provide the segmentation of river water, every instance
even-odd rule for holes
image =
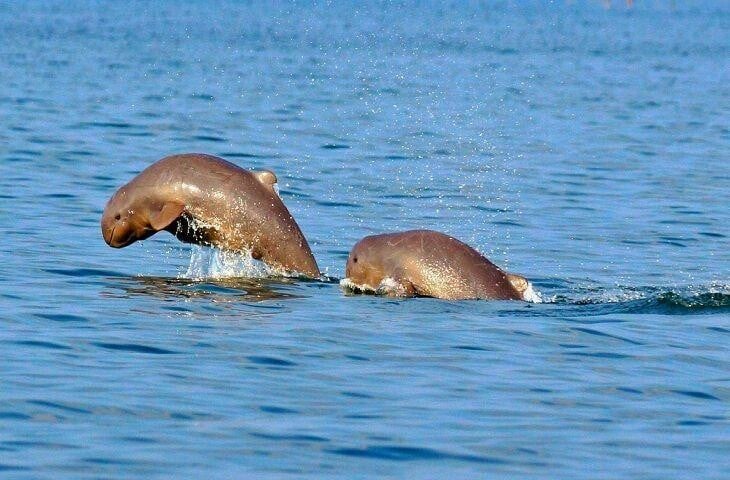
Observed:
[[[725,478],[730,467],[730,125],[730,8],[727,3],[637,1],[631,10],[617,0],[609,10],[600,2],[324,3],[289,6],[255,2],[3,2],[0,6],[0,346],[0,475],[4,478],[563,478]],[[105,246],[98,227],[102,209],[112,192],[158,158],[183,151],[217,154],[246,168],[270,168],[278,174],[281,196],[300,224],[328,281],[260,277],[259,270],[206,249],[182,245],[166,232],[119,251]],[[364,235],[416,228],[442,230],[476,247],[495,263],[532,280],[544,303],[399,299],[345,294],[339,284],[350,247]]]

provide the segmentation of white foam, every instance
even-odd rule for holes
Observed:
[[[354,282],[349,278],[344,278],[340,280],[340,285],[343,289],[348,291],[355,292],[370,293],[375,294],[377,293],[377,289],[365,284],[358,284]]]
[[[353,292],[380,295],[384,295],[394,297],[404,297],[409,295],[402,284],[390,277],[385,277],[376,288],[367,284],[358,284],[354,282],[349,278],[340,279],[340,284],[343,289]]]
[[[533,287],[532,283],[528,282],[528,286],[523,293],[523,300],[528,302],[535,303],[543,303],[543,298],[541,294],[537,291]]]
[[[284,272],[271,267],[260,261],[254,259],[250,251],[238,252],[225,251],[214,248],[192,245],[190,261],[186,272],[178,277],[195,280],[208,279],[237,278],[264,278],[272,276],[281,276]]]
[[[396,296],[401,297],[408,296],[407,292],[403,285],[394,279],[390,277],[385,277],[378,286],[377,291],[378,294],[382,294],[390,296]]]

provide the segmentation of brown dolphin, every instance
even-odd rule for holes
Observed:
[[[318,278],[320,272],[307,242],[299,227],[274,189],[277,179],[272,171],[248,171],[217,157],[201,154],[184,154],[166,157],[151,165],[116,192],[107,203],[101,221],[102,234],[107,244],[118,249],[149,237],[159,231],[166,230],[184,242],[213,246],[230,251],[251,251],[253,257],[272,266]]]
[[[528,281],[523,277],[505,273],[474,249],[458,240],[442,233],[425,229],[369,236],[362,239],[353,247],[346,264],[346,278],[343,285],[376,292],[383,292],[398,296],[426,296],[447,299],[484,299],[527,300],[532,290]]]

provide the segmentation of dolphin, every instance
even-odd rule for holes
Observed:
[[[534,294],[530,284],[524,277],[504,272],[473,248],[451,236],[431,230],[414,230],[409,231],[368,236],[359,241],[351,250],[346,265],[346,277],[341,283],[345,287],[397,296],[425,296],[451,300],[466,299],[530,300]]]
[[[320,271],[303,233],[275,190],[277,179],[275,174],[269,170],[249,171],[221,158],[204,154],[191,153],[165,157],[148,167],[114,193],[106,205],[101,220],[102,236],[110,247],[121,248],[165,230],[184,242],[211,246],[230,251],[250,251],[253,257],[273,267],[315,278],[320,277]]]

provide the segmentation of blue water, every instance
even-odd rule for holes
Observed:
[[[289,5],[231,2],[2,2],[0,14],[0,477],[13,479],[142,478],[726,478],[730,467],[730,8],[726,2],[637,2],[631,10],[621,2],[528,2]],[[114,190],[152,162],[168,154],[195,151],[219,155],[246,168],[272,168],[279,176],[281,193],[331,281],[238,277],[251,272],[234,264],[221,276],[216,253],[180,244],[166,232],[120,251],[105,246],[98,225],[103,206]],[[349,248],[366,234],[426,227],[447,232],[478,248],[497,264],[532,280],[544,303],[401,299],[348,295],[339,286]]]

